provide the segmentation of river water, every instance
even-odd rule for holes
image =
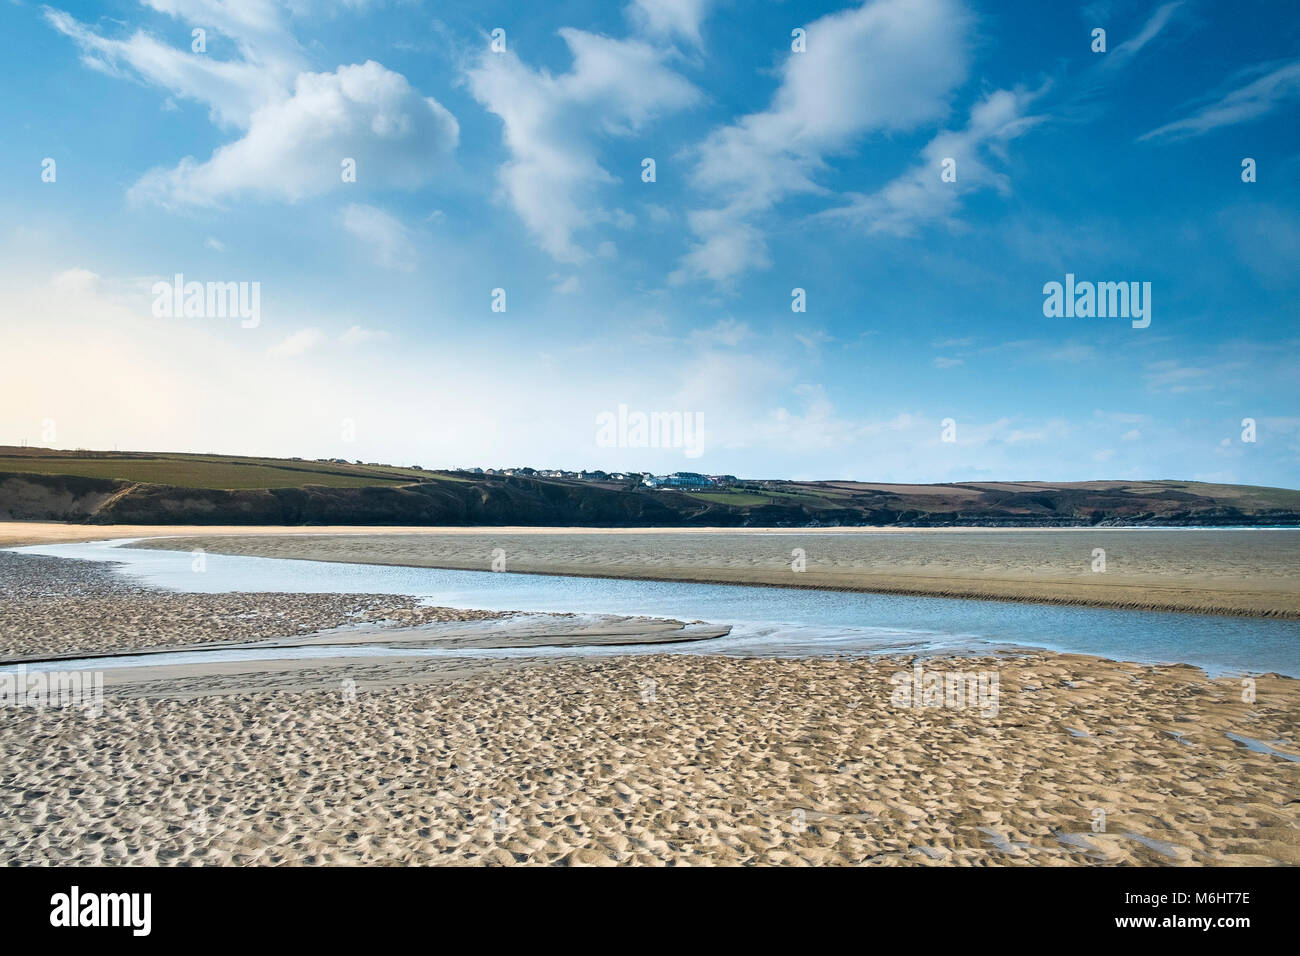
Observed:
[[[530,648],[525,651],[458,650],[455,656],[560,656],[633,653],[715,653],[789,656],[888,653],[985,653],[1006,647],[1037,648],[1148,663],[1189,663],[1214,675],[1274,672],[1300,678],[1300,622],[1234,617],[780,588],[591,578],[351,564],[208,554],[197,572],[190,552],[121,548],[124,540],[17,548],[15,552],[115,563],[118,571],[141,583],[180,592],[235,592],[378,593],[412,595],[438,606],[492,610],[658,616],[732,626],[730,636],[695,644],[660,645],[635,651],[624,648]],[[399,652],[373,646],[364,650],[333,649],[328,653],[377,656]],[[193,651],[207,659],[218,651]],[[275,656],[307,656],[305,650]],[[153,658],[152,663],[180,663]]]

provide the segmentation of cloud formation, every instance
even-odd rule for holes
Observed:
[[[692,211],[687,219],[695,240],[675,277],[678,281],[694,277],[723,281],[769,263],[765,237],[758,220],[783,200],[796,195],[825,193],[816,180],[830,157],[849,149],[870,133],[901,133],[944,118],[952,90],[967,76],[969,17],[959,0],[873,0],[861,6],[823,17],[806,26],[806,52],[790,52],[780,67],[781,82],[767,109],[745,116],[712,132],[700,147],[691,182],[700,192],[722,197],[723,203]]]
[[[701,25],[709,10],[712,0],[634,0],[627,8],[628,17],[644,34],[664,38],[681,38],[696,47],[702,46]]]
[[[620,211],[603,209],[596,196],[597,187],[620,180],[598,162],[600,137],[625,136],[639,130],[658,116],[696,104],[702,96],[694,86],[667,64],[673,52],[635,38],[619,40],[568,28],[558,31],[572,55],[571,70],[558,76],[526,66],[512,50],[497,53],[486,48],[467,76],[471,93],[485,108],[499,117],[510,158],[499,170],[499,180],[506,199],[547,253],[558,261],[573,264],[591,256],[575,235],[597,223],[618,222]],[[623,176],[640,175],[639,167]]]
[[[242,137],[217,149],[207,161],[186,156],[176,166],[151,169],[129,191],[130,198],[172,206],[211,206],[236,197],[293,202],[343,185],[342,162],[355,160],[357,182],[387,188],[414,188],[427,182],[457,146],[460,129],[454,116],[435,99],[420,95],[403,76],[374,61],[342,66],[331,72],[310,72],[278,5],[264,0],[219,3],[214,0],[147,0],[147,5],[188,23],[203,23],[234,40],[240,57],[229,61],[167,45],[140,29],[125,40],[109,38],[60,11],[46,10],[46,20],[80,46],[84,63],[110,74],[136,78],[177,96],[208,104],[214,123],[241,131]]]
[[[871,195],[855,194],[848,204],[823,214],[827,218],[851,223],[870,233],[909,235],[921,224],[952,223],[952,217],[963,195],[976,189],[991,188],[1004,195],[1011,191],[1007,177],[990,167],[989,156],[1003,155],[1004,146],[1042,120],[1025,114],[1034,94],[1022,91],[1000,90],[986,96],[972,108],[967,126],[960,130],[941,132],[923,149],[920,163]],[[947,163],[955,179],[945,180],[942,175]]]

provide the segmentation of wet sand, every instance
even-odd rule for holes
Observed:
[[[1300,619],[1300,531],[1237,531],[1077,529],[887,530],[864,535],[835,530],[656,532],[479,529],[449,533],[444,529],[396,533],[329,532],[288,534],[267,529],[254,534],[199,535],[141,542],[146,547],[355,563],[488,571],[498,548],[510,572],[810,588],[1152,610]]]
[[[323,594],[177,594],[134,586],[103,564],[0,552],[0,661],[123,652],[150,648],[246,640],[264,640],[314,633],[323,629],[372,623],[399,626],[448,621],[477,621],[501,616],[493,612],[420,606],[417,598],[397,595]]]

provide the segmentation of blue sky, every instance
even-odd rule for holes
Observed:
[[[5,357],[0,442],[355,458],[417,464],[684,469],[774,477],[891,480],[1178,478],[1300,487],[1300,418],[1295,357],[1300,338],[1300,18],[1293,3],[974,4],[953,0],[877,0],[865,4],[665,0],[612,3],[437,3],[412,0],[116,0],[93,4],[4,0],[0,50],[7,64],[0,148],[0,349]],[[1151,319],[1045,317],[1043,286],[1070,273],[1080,280],[1151,283]],[[152,287],[179,272],[189,281],[260,283],[260,321],[154,315]],[[597,444],[596,416],[619,408],[700,415],[703,453]],[[806,312],[791,311],[793,289],[805,289]],[[1242,159],[1255,160],[1256,182],[1242,182]],[[505,289],[506,311],[492,311],[492,289]],[[355,183],[339,174],[346,158],[357,161]],[[192,50],[194,28],[206,30],[206,51]],[[655,159],[655,182],[642,181],[644,158]],[[955,160],[956,182],[942,180],[943,160]],[[1255,420],[1255,442],[1242,441],[1244,418]]]

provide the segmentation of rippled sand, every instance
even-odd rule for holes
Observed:
[[[1300,700],[1294,680],[1260,678],[1256,703],[1245,704],[1237,680],[1208,681],[1192,667],[1133,667],[1080,657],[1039,656],[1021,659],[944,660],[926,665],[935,670],[996,670],[1000,679],[999,711],[892,706],[890,675],[909,662],[651,657],[534,665],[461,673],[449,668],[434,682],[410,686],[423,664],[372,666],[354,699],[340,691],[335,667],[266,679],[267,690],[181,700],[114,696],[102,718],[54,710],[9,712],[0,731],[0,863],[76,863],[929,864],[1300,864],[1296,764],[1232,741],[1225,732],[1295,745]],[[331,684],[332,690],[276,690],[306,681]]]

